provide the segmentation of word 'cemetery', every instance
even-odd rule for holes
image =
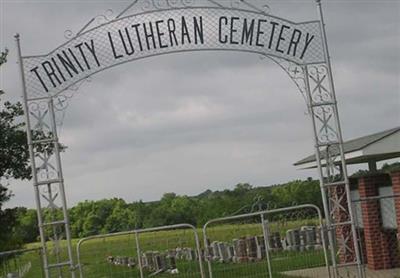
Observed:
[[[221,16],[213,18],[214,23],[205,25],[206,18],[202,16],[193,16],[189,17],[181,16],[176,18],[168,18],[151,21],[137,22],[130,22],[112,30],[104,30],[99,41],[93,38],[89,40],[79,42],[57,50],[39,64],[29,69],[30,73],[34,75],[46,92],[61,85],[74,77],[91,72],[128,58],[141,57],[146,53],[150,54],[165,49],[175,50],[187,45],[198,46],[205,46],[210,45],[215,48],[230,47],[247,47],[257,49],[261,52],[268,52],[290,56],[302,60],[313,42],[316,36],[298,28],[292,24],[287,25],[281,21],[258,16],[253,18],[234,16]],[[216,26],[213,30],[207,25]]]

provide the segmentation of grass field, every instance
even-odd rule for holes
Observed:
[[[86,240],[81,246],[80,258],[84,277],[93,277],[97,278],[108,277],[140,277],[138,267],[129,268],[125,266],[116,266],[107,262],[106,257],[111,256],[122,256],[137,257],[136,239],[133,234]],[[294,276],[285,276],[282,272],[299,269],[324,266],[324,255],[322,250],[309,250],[307,251],[271,251],[271,269],[275,277],[280,278],[296,277]],[[152,251],[157,251],[161,252],[179,247],[195,248],[194,232],[189,229],[177,229],[169,231],[148,232],[139,235],[139,241],[141,252]],[[268,277],[267,260],[255,262],[229,263],[211,262],[213,277],[231,278],[240,277]],[[207,231],[207,235],[210,241],[220,241],[229,242],[233,239],[245,236],[262,235],[261,225],[255,224],[243,224],[237,225],[221,225],[217,227],[210,227]],[[42,277],[40,258],[37,251],[32,251],[20,256],[16,259],[8,260],[9,271],[16,267],[31,263],[30,271],[23,277],[36,278]],[[200,277],[199,261],[177,260],[177,267],[180,274],[160,274],[155,277]],[[270,226],[272,231],[282,234],[288,229],[316,223],[314,219],[307,222],[301,221],[292,221],[282,225]],[[208,277],[208,267],[207,262],[203,262],[204,272]],[[201,246],[203,246],[202,232],[198,230]],[[75,253],[78,240],[73,240],[74,249]],[[0,274],[5,273],[5,264],[3,263]],[[54,253],[50,259],[53,264],[56,260]],[[39,245],[37,244],[29,244],[28,249]],[[148,277],[150,273],[145,272],[143,276]],[[56,268],[53,274],[58,274]]]

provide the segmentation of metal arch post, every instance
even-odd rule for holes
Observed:
[[[19,34],[15,34],[15,38],[17,46],[18,60],[19,65],[22,88],[23,105],[25,117],[26,125],[26,129],[29,152],[31,162],[33,183],[34,183],[35,201],[37,213],[39,232],[41,240],[43,264],[44,268],[44,274],[46,278],[49,278],[48,262],[47,253],[47,249],[43,227],[43,218],[40,199],[40,195],[39,188],[35,185],[38,181],[36,169],[35,157],[33,147],[32,137],[31,130],[31,124],[29,116],[28,98],[27,97],[25,78],[23,67],[23,63],[21,51],[20,38]]]
[[[364,274],[362,270],[361,259],[360,252],[358,244],[358,237],[355,224],[353,210],[351,204],[350,187],[349,183],[346,163],[344,153],[342,132],[340,123],[336,97],[331,65],[326,32],[321,0],[316,0],[317,7],[320,18],[322,30],[321,30],[326,61],[327,66],[328,70],[328,78],[331,88],[331,92],[333,103],[333,112],[336,119],[335,123],[336,125],[336,130],[338,138],[338,142],[341,162],[341,169],[344,181],[346,198],[347,202],[347,207],[350,219],[352,238],[356,258],[357,270],[357,277],[364,277]],[[322,163],[319,159],[318,164]]]
[[[41,116],[31,111],[29,105],[35,102],[28,98],[25,80],[19,35],[15,35],[17,44],[18,58],[20,69],[23,97],[23,105],[25,117],[28,146],[31,164],[37,214],[39,231],[41,242],[44,274],[45,278],[50,278],[51,274],[50,269],[58,268],[58,276],[62,278],[62,268],[68,266],[72,278],[75,278],[75,266],[73,262],[73,256],[71,238],[66,201],[60,155],[60,146],[58,141],[53,100],[50,96],[41,100],[46,103],[49,123],[43,124],[45,114]],[[48,222],[44,217],[41,197],[48,202],[48,206],[53,210],[57,207],[54,202],[58,196],[61,200],[61,205],[63,220],[50,219]],[[30,116],[37,119],[40,122],[33,128],[41,131],[41,126],[45,125],[50,133],[50,137],[42,140],[35,140],[32,136],[32,125]],[[57,229],[59,225],[63,225],[67,243],[67,261],[61,262],[60,249],[60,238]],[[35,153],[35,146],[42,144],[52,144],[54,153],[45,152],[42,157]],[[51,239],[54,244],[56,263],[50,264],[47,243],[47,239]],[[50,168],[54,169],[58,178],[50,178],[49,171]],[[42,159],[43,164],[38,168],[35,161],[36,157]],[[54,155],[55,161],[55,168],[48,161],[50,156]],[[40,188],[47,185],[47,195],[41,194]],[[53,232],[53,238],[46,233],[46,227],[50,227]],[[45,178],[41,179],[38,174],[43,169],[46,173]],[[58,194],[53,194],[52,186],[58,186]]]
[[[67,246],[67,250],[69,259],[69,263],[71,275],[72,278],[75,278],[75,266],[73,261],[73,257],[71,237],[69,219],[67,207],[66,195],[65,192],[63,175],[61,162],[60,151],[61,153],[57,130],[55,115],[53,97],[49,101],[49,106],[51,122],[52,132],[53,130],[54,146],[55,154],[58,173],[60,195],[62,205],[62,209],[64,220],[65,231]]]
[[[336,260],[335,247],[335,242],[332,233],[329,206],[327,200],[326,190],[324,187],[324,180],[323,171],[321,163],[321,159],[320,154],[318,148],[318,142],[316,125],[312,107],[312,99],[309,82],[308,81],[308,72],[307,67],[303,67],[306,77],[305,79],[307,96],[307,103],[310,117],[312,122],[314,143],[315,143],[315,153],[317,164],[320,184],[320,188],[322,197],[322,200],[325,216],[326,225],[328,234],[328,238],[331,254],[331,258],[334,270],[334,277],[337,277],[336,268]]]

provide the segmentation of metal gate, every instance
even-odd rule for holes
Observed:
[[[205,252],[205,260],[207,261],[209,277],[276,277],[281,274],[300,278],[305,272],[316,276],[311,277],[330,277],[329,260],[327,249],[326,230],[323,223],[320,209],[314,205],[301,205],[290,207],[244,214],[210,220],[204,225],[203,229]]]
[[[0,278],[29,277],[37,278],[45,276],[44,275],[42,257],[42,252],[41,248],[33,248],[29,249],[12,250],[4,252],[0,252]]]
[[[176,225],[164,226],[145,229],[140,229],[123,232],[92,236],[80,240],[77,245],[77,258],[80,277],[141,277],[150,277],[167,273],[174,274],[175,277],[198,277],[205,278],[202,263],[202,255],[199,238],[196,228],[189,224],[178,224]]]

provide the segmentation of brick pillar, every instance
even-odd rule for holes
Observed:
[[[397,223],[397,237],[399,241],[400,239],[400,170],[398,170],[391,173],[392,186],[394,196],[395,195],[394,199],[395,203],[395,207]]]
[[[400,254],[397,246],[398,244],[397,242],[396,231],[392,230],[385,230],[381,232],[382,251],[383,265],[383,269],[388,269],[398,267],[400,266]]]
[[[362,201],[361,203],[362,215],[363,219],[365,243],[365,247],[367,254],[368,267],[375,270],[380,269],[384,269],[385,267],[389,267],[390,256],[390,252],[387,240],[385,240],[386,236],[382,229],[380,214],[380,207],[378,198],[377,199]],[[362,177],[359,178],[358,183],[360,198],[365,198],[379,196],[378,187],[384,185],[390,184],[390,177],[386,174],[375,174]]]
[[[393,193],[395,197],[394,196],[395,209],[397,224],[397,238],[392,238],[392,249],[395,253],[394,260],[394,264],[393,262],[394,267],[400,267],[400,214],[400,170],[397,170],[390,173],[391,177]],[[397,247],[396,245],[397,242]]]

